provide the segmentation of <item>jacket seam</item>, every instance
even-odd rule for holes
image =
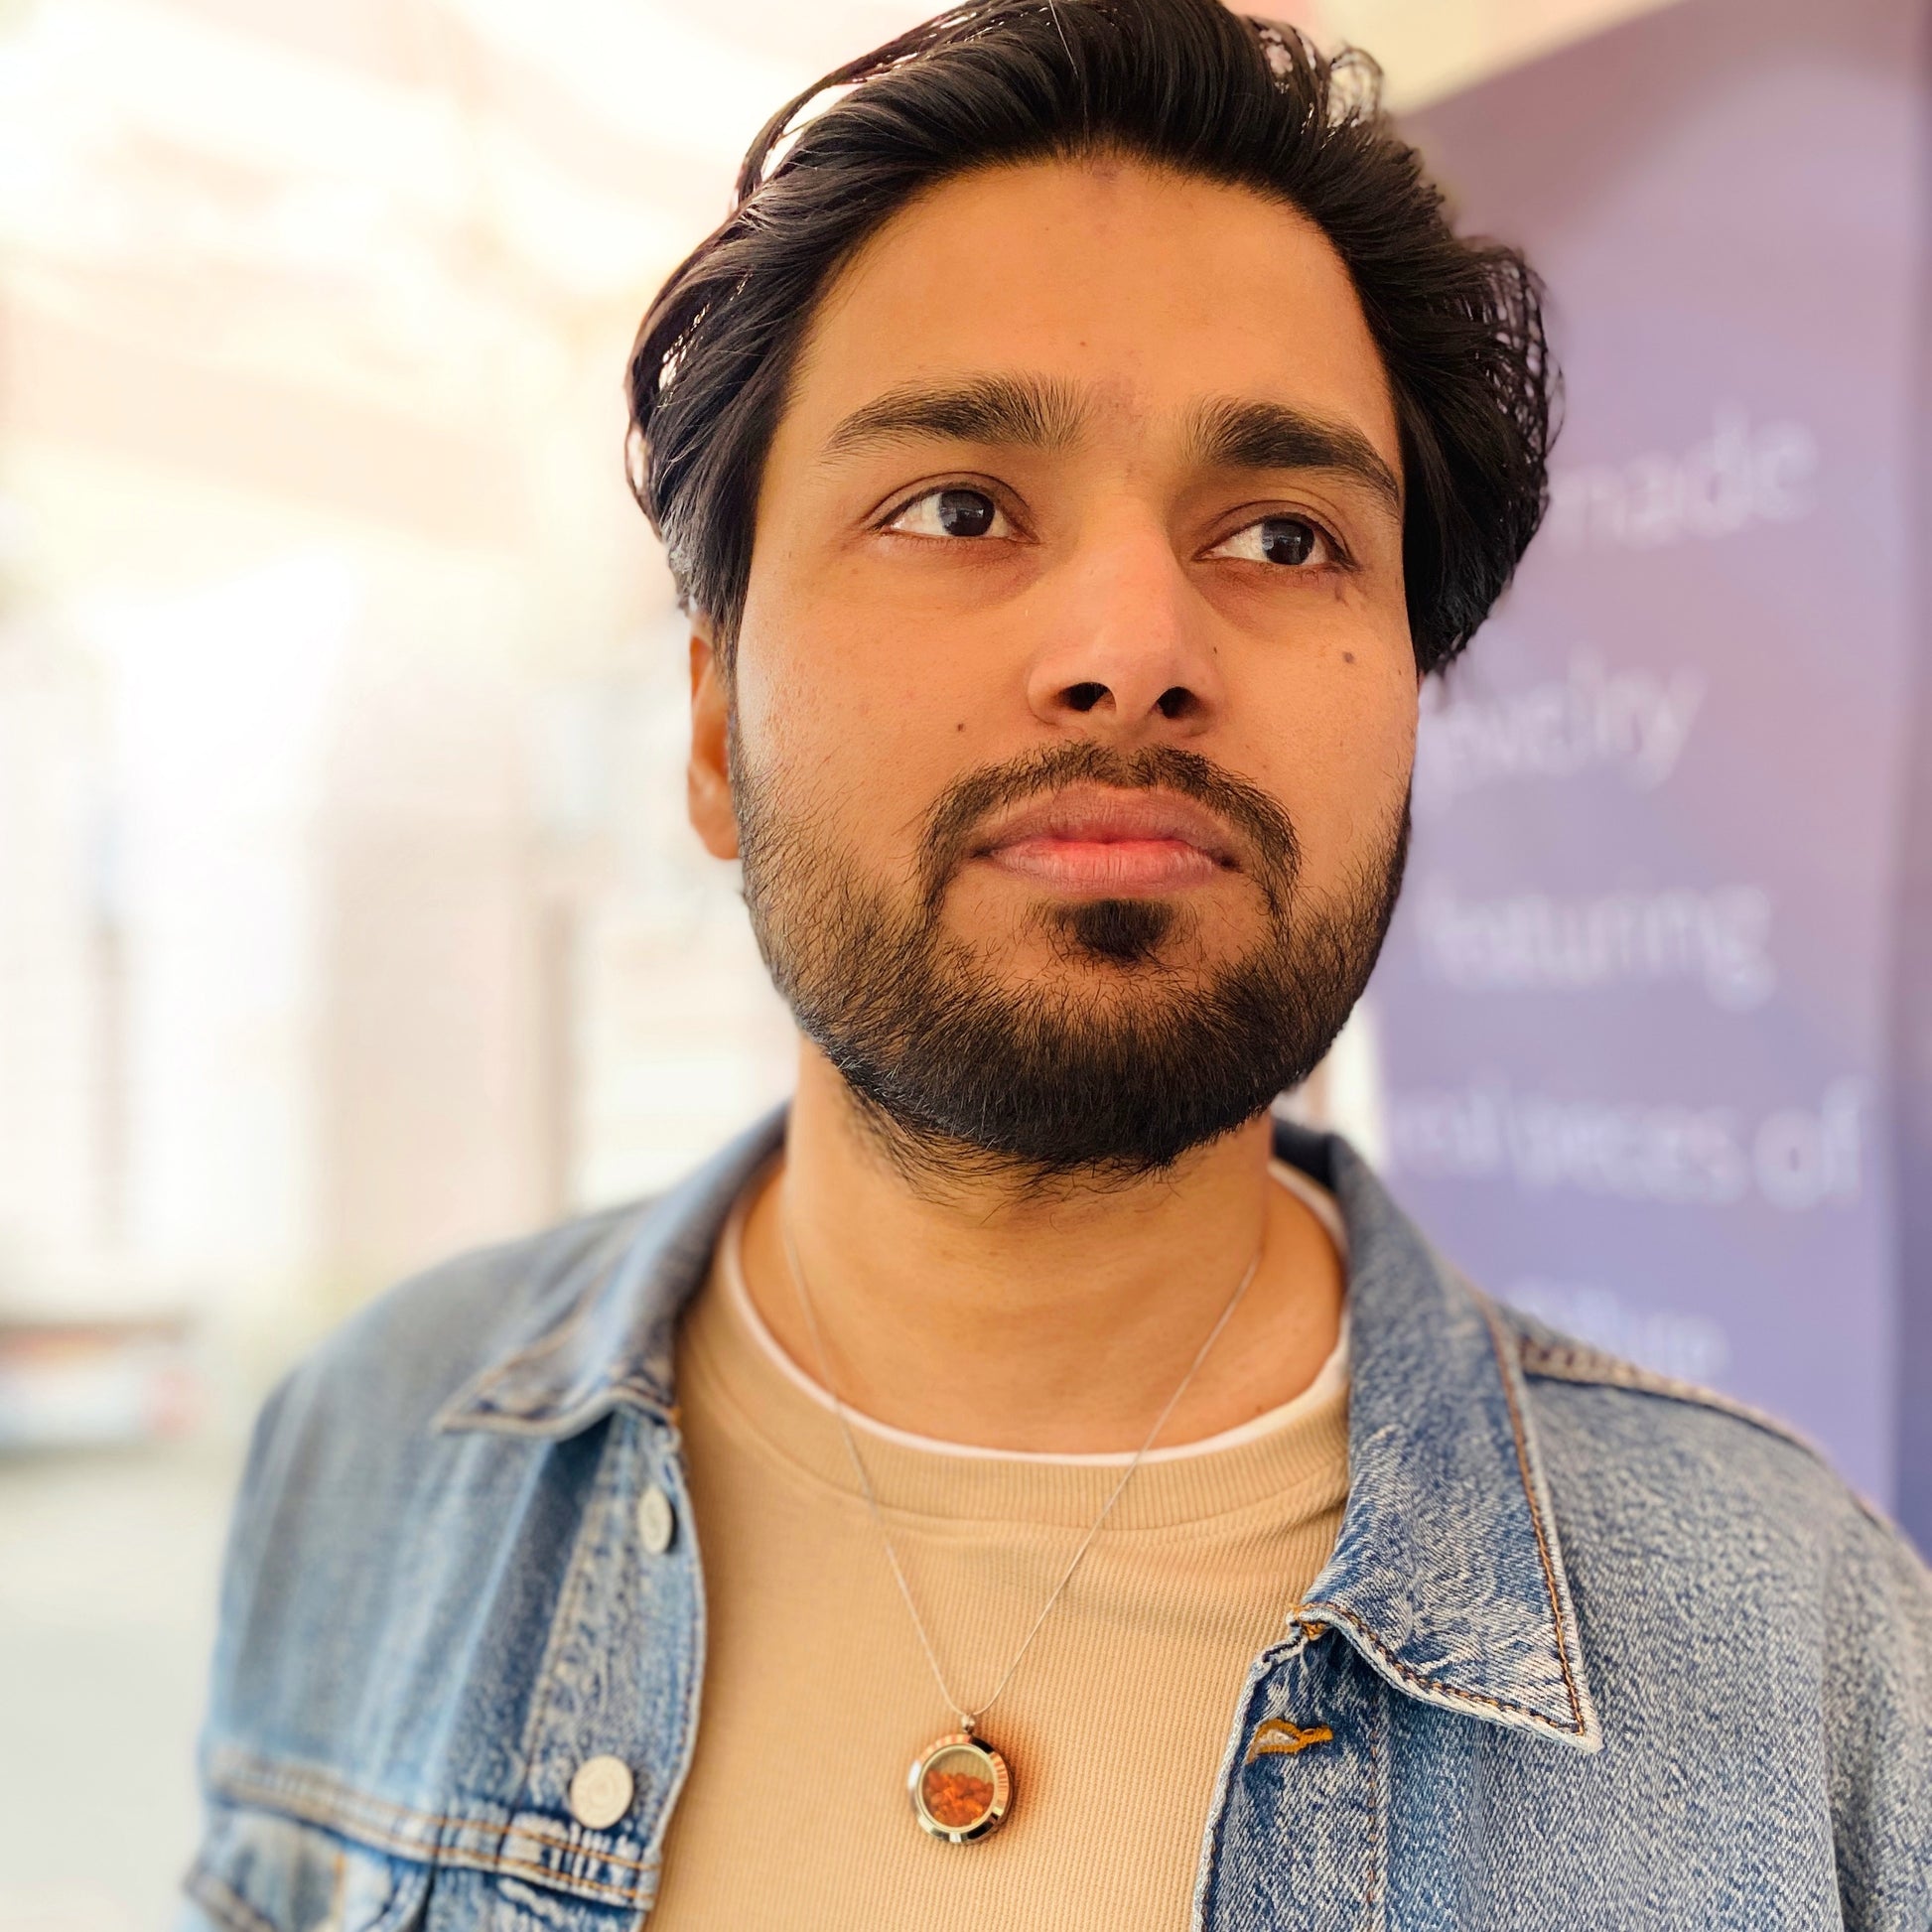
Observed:
[[[278,1932],[278,1928],[204,1864],[198,1863],[182,1881],[182,1892],[229,1932]]]
[[[1366,1901],[1371,1929],[1379,1922],[1378,1901],[1380,1887],[1382,1811],[1381,1772],[1377,1741],[1386,1698],[1386,1694],[1374,1697],[1367,1714],[1366,1733],[1370,1796],[1368,1877]]]
[[[1572,1672],[1569,1657],[1569,1634],[1564,1617],[1549,1540],[1529,1466],[1525,1430],[1514,1379],[1521,1365],[1507,1345],[1502,1326],[1486,1297],[1478,1297],[1478,1308],[1488,1327],[1497,1360],[1511,1424],[1519,1475],[1530,1514],[1557,1640],[1558,1658],[1572,1713],[1574,1734],[1583,1735],[1587,1729],[1582,1703]]]
[[[256,1780],[246,1772],[219,1772],[210,1780],[218,1796],[259,1805],[367,1843],[381,1839],[381,1849],[449,1863],[473,1863],[487,1856],[492,1863],[480,1868],[521,1868],[580,1884],[635,1895],[635,1888],[618,1888],[532,1864],[523,1866],[498,1855],[469,1854],[443,1840],[444,1831],[473,1833],[501,1842],[513,1836],[560,1851],[639,1873],[654,1873],[661,1863],[657,1859],[632,1860],[586,1843],[511,1822],[497,1822],[416,1810],[340,1789],[310,1771],[270,1772]],[[409,1823],[438,1828],[433,1846],[413,1843],[394,1828]],[[300,1786],[308,1783],[315,1795],[305,1795]]]
[[[1248,1732],[1256,1694],[1281,1666],[1306,1650],[1312,1639],[1310,1626],[1303,1625],[1296,1636],[1264,1650],[1251,1662],[1217,1773],[1197,1863],[1188,1923],[1189,1932],[1205,1932],[1208,1911],[1213,1904],[1220,1877],[1220,1856],[1223,1848],[1234,1781],[1242,1762],[1242,1743]]]
[[[695,1508],[691,1507],[689,1477],[681,1455],[674,1445],[668,1451],[670,1467],[659,1472],[670,1476],[678,1486],[690,1545],[692,1573],[698,1584],[693,1592],[693,1655],[682,1698],[675,1758],[676,1769],[666,1785],[662,1808],[654,1828],[660,1833],[666,1829],[685,1788],[695,1753],[697,1733],[702,1722],[703,1689],[710,1635],[706,1592],[702,1585],[702,1555],[696,1540]]]
[[[1578,1387],[1612,1389],[1693,1407],[1746,1425],[1796,1450],[1836,1476],[1830,1455],[1804,1433],[1776,1417],[1719,1391],[1650,1370],[1582,1344],[1547,1342],[1519,1330],[1518,1353],[1525,1375]],[[1900,1532],[1885,1511],[1856,1487],[1844,1484],[1850,1499],[1870,1523],[1895,1538]]]
[[[626,1379],[587,1388],[580,1400],[569,1407],[524,1416],[505,1410],[444,1410],[430,1424],[436,1434],[483,1433],[526,1440],[556,1442],[579,1434],[617,1409],[632,1408],[674,1423],[677,1413],[675,1405],[666,1403],[660,1390]]]
[[[580,1625],[580,1613],[595,1572],[603,1567],[601,1541],[609,1520],[618,1507],[618,1486],[626,1448],[619,1428],[614,1427],[602,1446],[575,1541],[563,1590],[537,1670],[538,1695],[534,1696],[520,1745],[527,1759],[535,1758],[549,1722],[564,1673],[553,1667],[560,1652],[567,1652]]]
[[[1410,1683],[1456,1701],[1517,1714],[1565,1734],[1584,1735],[1582,1724],[1570,1727],[1534,1707],[1457,1687],[1427,1675],[1402,1662],[1362,1618],[1341,1604],[1325,1599],[1311,1599],[1298,1606],[1298,1611],[1318,1611],[1347,1622],[1396,1674]]]
[[[562,1315],[545,1333],[488,1366],[454,1396],[435,1419],[439,1428],[470,1415],[516,1421],[529,1421],[529,1410],[497,1405],[492,1391],[518,1370],[554,1354],[591,1322],[607,1281],[601,1278],[586,1285],[575,1306]],[[541,1412],[544,1405],[540,1398],[534,1406]],[[556,1406],[553,1398],[549,1406],[554,1415]]]
[[[1822,1451],[1801,1433],[1752,1406],[1691,1382],[1657,1373],[1589,1348],[1544,1342],[1529,1334],[1518,1334],[1518,1356],[1525,1374],[1586,1386],[1615,1388],[1699,1407],[1750,1424],[1822,1459]]]
[[[498,1422],[530,1426],[534,1417],[537,1428],[559,1412],[555,1391],[541,1392],[525,1408],[499,1405],[494,1392],[508,1378],[553,1356],[591,1324],[602,1308],[614,1274],[623,1266],[654,1203],[648,1200],[610,1210],[610,1224],[568,1267],[585,1269],[590,1276],[575,1299],[542,1333],[489,1363],[453,1395],[435,1417],[433,1427],[440,1431]],[[631,1386],[631,1376],[611,1377],[607,1366],[579,1398],[588,1401],[610,1388]],[[615,1245],[616,1254],[598,1259],[599,1244]]]

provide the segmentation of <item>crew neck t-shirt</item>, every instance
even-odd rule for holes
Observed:
[[[693,1765],[671,1821],[651,1932],[835,1932],[904,1926],[935,1932],[1172,1932],[1187,1922],[1203,1831],[1238,1699],[1254,1657],[1276,1640],[1333,1548],[1347,1491],[1346,1329],[1312,1384],[1292,1402],[1212,1439],[1150,1451],[980,1730],[1013,1768],[1012,1811],[993,1837],[956,1847],[920,1830],[905,1791],[913,1756],[957,1724],[935,1684],[848,1457],[829,1398],[765,1329],[745,1288],[738,1252],[754,1181],[726,1226],[708,1279],[680,1327],[677,1372],[693,1511],[706,1584],[706,1662]],[[992,1692],[1130,1457],[1024,1453],[929,1441],[847,1413],[947,1680],[972,1704]],[[1333,1199],[1300,1173],[1277,1166],[1276,1177],[1307,1200],[1340,1248],[1345,1238]]]

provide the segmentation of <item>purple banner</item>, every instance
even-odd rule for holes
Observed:
[[[1804,1430],[1866,1494],[1898,1503],[1906,1273],[1894,1186],[1894,983],[1921,586],[1914,579],[1923,188],[1922,7],[1856,0],[1822,11],[1790,0],[1689,0],[1433,108],[1413,125],[1468,225],[1523,243],[1548,279],[1569,399],[1550,520],[1496,618],[1425,707],[1411,884],[1373,989],[1392,1181],[1449,1253],[1498,1294],[1614,1349],[1760,1404]]]

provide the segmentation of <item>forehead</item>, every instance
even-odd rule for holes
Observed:
[[[1399,475],[1399,438],[1387,377],[1347,271],[1327,238],[1296,207],[1248,189],[1172,173],[1135,160],[1093,159],[985,169],[941,184],[898,212],[846,266],[822,301],[805,344],[780,441],[819,438],[849,411],[898,384],[992,366],[1024,366],[1098,397],[1116,421],[1139,429],[1185,415],[1204,394],[1253,396],[1353,425]]]

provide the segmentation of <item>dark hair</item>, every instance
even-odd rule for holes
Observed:
[[[629,363],[631,487],[666,545],[681,600],[710,617],[728,656],[744,610],[760,474],[816,301],[851,254],[913,197],[941,180],[991,165],[1114,153],[1259,192],[1291,204],[1321,228],[1349,272],[1393,390],[1408,495],[1404,547],[1411,638],[1422,670],[1440,668],[1465,644],[1508,582],[1544,513],[1557,375],[1546,346],[1539,280],[1515,249],[1454,235],[1440,193],[1379,104],[1379,69],[1354,51],[1324,58],[1297,29],[1235,15],[1216,0],[979,0],[944,13],[828,75],[771,118],[746,155],[729,216],[672,274],[644,318]],[[803,108],[838,87],[851,90],[791,131]]]

